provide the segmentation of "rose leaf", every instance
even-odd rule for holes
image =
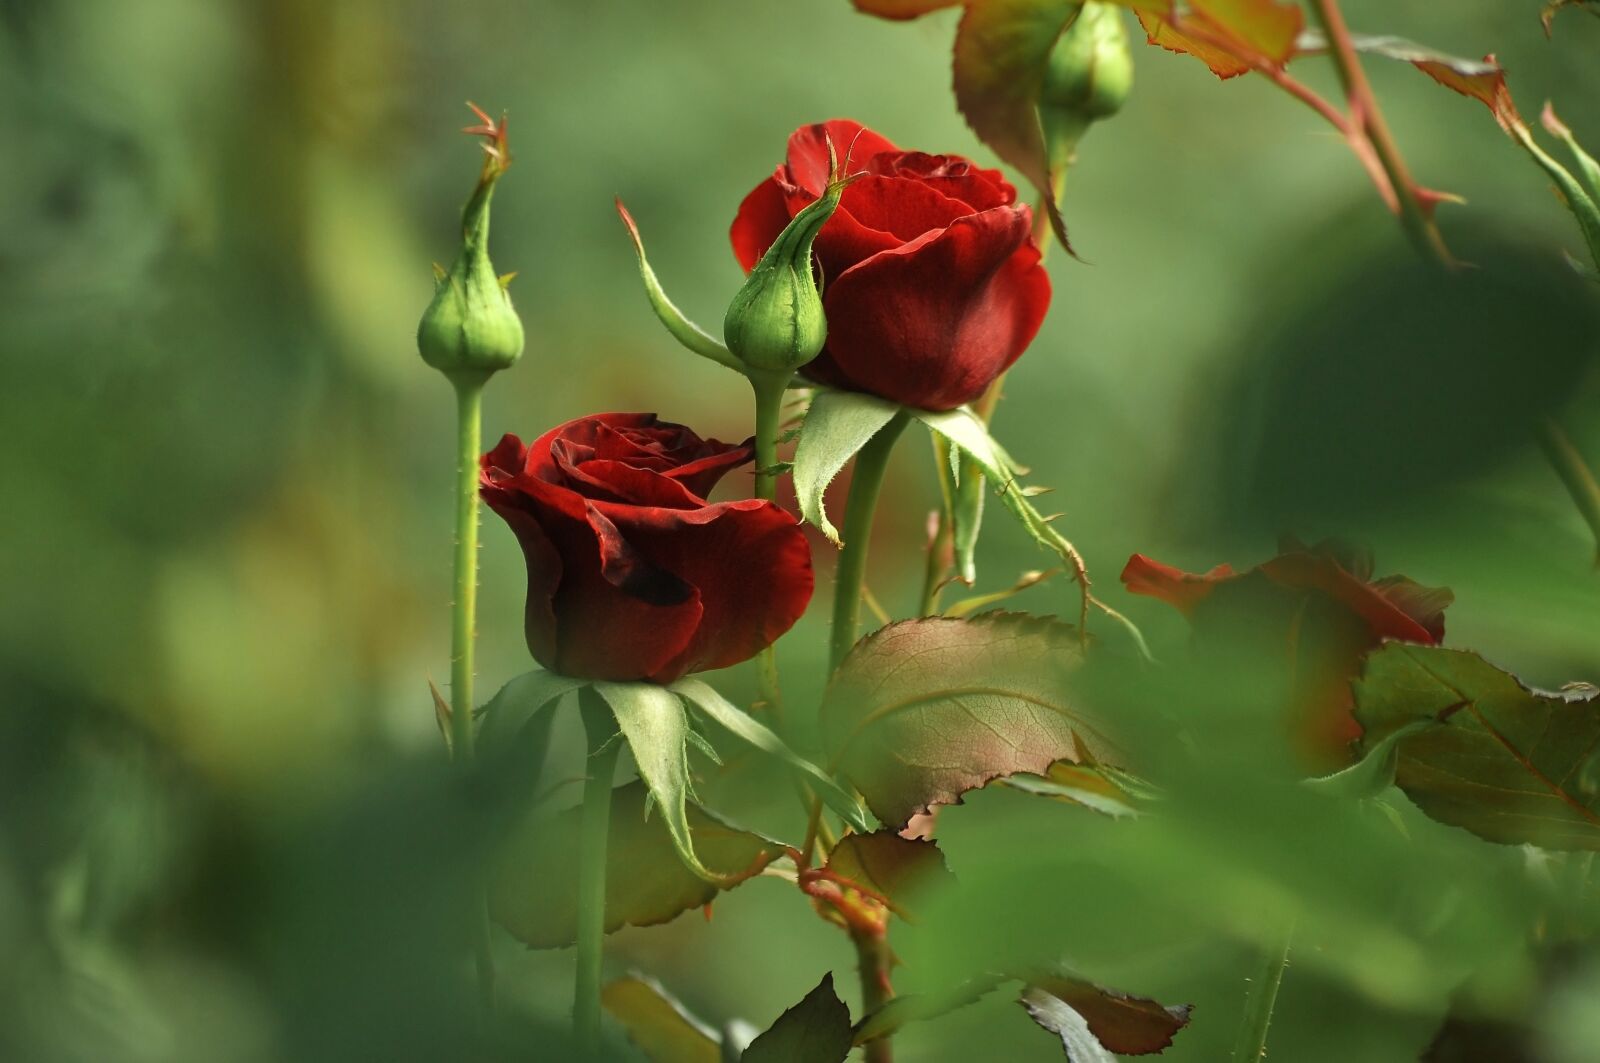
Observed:
[[[841,839],[829,855],[826,867],[828,871],[869,891],[885,901],[898,914],[907,918],[906,905],[915,905],[919,897],[952,884],[953,879],[936,844],[928,840],[904,838],[892,831],[883,830],[867,834],[851,834]]]
[[[828,485],[858,451],[900,411],[897,405],[863,393],[825,390],[818,392],[812,400],[802,425],[794,457],[793,476],[802,516],[819,529],[836,545],[842,545],[837,529],[829,522],[824,511],[823,494]]]
[[[927,618],[893,623],[859,642],[841,664],[828,687],[820,713],[823,741],[832,763],[864,797],[869,808],[890,827],[902,828],[916,812],[958,801],[963,793],[1015,772],[1043,773],[1054,762],[1112,759],[1113,746],[1099,722],[1089,720],[1070,703],[1066,679],[1082,659],[1077,630],[1055,619],[991,612],[971,619]]]
[[[737,737],[760,750],[783,761],[807,776],[827,804],[855,830],[864,832],[871,829],[866,810],[819,767],[794,753],[774,732],[735,706],[704,681],[687,676],[673,683],[670,688],[690,704]]]
[[[709,904],[719,892],[752,877],[785,852],[783,844],[732,825],[694,804],[687,805],[685,821],[698,856],[719,875],[715,884],[690,871],[679,856],[679,848],[660,815],[646,816],[648,788],[638,780],[613,790],[608,840],[605,917],[607,933],[626,925],[643,926],[667,922],[683,912]],[[492,917],[517,939],[536,949],[571,946],[576,940],[577,884],[571,868],[579,847],[581,808],[573,807],[554,813],[528,812],[516,826],[496,857],[490,879],[489,904]]]
[[[1140,814],[1139,801],[1143,795],[1137,793],[1125,775],[1097,765],[1056,762],[1041,776],[1018,774],[1004,780],[1004,785],[1029,794],[1077,805],[1114,818],[1130,818]]]
[[[957,106],[975,133],[1001,158],[1018,169],[1037,190],[1059,240],[1070,253],[1071,246],[1053,194],[1054,174],[1037,108],[1052,48],[1081,11],[1080,0],[984,0],[968,4],[959,25],[954,47],[953,78]]]
[[[482,709],[478,741],[483,748],[495,748],[512,742],[533,717],[548,705],[586,684],[586,680],[563,676],[541,669],[534,669],[507,682]]]
[[[911,1022],[936,1018],[977,1001],[1003,983],[1012,980],[1005,975],[993,974],[973,979],[952,989],[933,993],[910,994],[896,997],[868,1015],[855,1027],[854,1043],[858,1046],[894,1033]]]
[[[608,983],[601,992],[601,1004],[626,1030],[630,1039],[651,1063],[720,1063],[722,1037],[697,1018],[655,981],[639,974],[631,974]]]
[[[1073,977],[1055,976],[1032,981],[1022,992],[1021,1003],[1036,1023],[1060,1038],[1069,1063],[1116,1063],[1116,1054],[1139,1055],[1159,1053],[1170,1046],[1176,1034],[1188,1024],[1191,1009],[1189,1005],[1166,1006],[1150,999],[1122,994]]]
[[[691,792],[687,752],[689,727],[686,712],[678,696],[663,686],[644,682],[595,682],[591,686],[609,705],[633,755],[640,777],[661,809],[669,833],[685,866],[701,877],[715,883],[716,875],[702,864],[694,850],[686,809]]]
[[[1434,724],[1398,739],[1395,783],[1430,817],[1503,844],[1533,844],[1554,849],[1600,850],[1600,692],[1586,685],[1552,693],[1533,690],[1472,652],[1392,642],[1368,657],[1364,672],[1354,685],[1355,713],[1364,730],[1363,749],[1377,750],[1391,735],[1420,721]]]
[[[843,1063],[853,1046],[853,1032],[849,1009],[834,992],[831,972],[800,1002],[783,1013],[770,1028],[758,1036],[745,1050],[740,1058],[743,1063]]]

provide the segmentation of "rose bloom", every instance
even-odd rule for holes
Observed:
[[[734,252],[748,272],[797,212],[822,194],[829,177],[828,136],[851,174],[862,174],[844,191],[840,207],[822,229],[814,245],[821,271],[828,336],[824,351],[802,371],[821,384],[873,394],[909,406],[941,411],[975,400],[1023,353],[1038,331],[1049,305],[1052,290],[1031,232],[1030,208],[1016,205],[1016,190],[998,171],[982,169],[965,158],[901,150],[881,136],[850,120],[836,120],[804,127],[790,136],[786,162],[743,200],[731,230]]]
[[[1243,574],[1224,564],[1202,574],[1191,574],[1134,554],[1121,575],[1129,592],[1158,598],[1179,609],[1191,621],[1197,646],[1259,654],[1263,665],[1287,664],[1292,735],[1309,767],[1319,771],[1349,764],[1352,744],[1363,733],[1353,714],[1351,682],[1358,674],[1363,656],[1386,639],[1434,645],[1444,637],[1444,611],[1454,599],[1450,590],[1425,587],[1401,575],[1374,579],[1371,555],[1329,542],[1311,548],[1286,538],[1279,556]]]
[[[750,658],[781,636],[804,612],[814,587],[809,547],[794,517],[773,503],[757,499],[712,503],[705,498],[726,473],[752,459],[752,446],[703,440],[688,428],[642,413],[607,413],[569,421],[527,446],[510,434],[481,459],[481,496],[511,527],[524,551],[528,574],[525,632],[531,654],[544,666],[563,675],[595,679],[670,682],[690,672],[728,666]]]

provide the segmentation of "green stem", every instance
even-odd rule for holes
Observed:
[[[608,705],[589,687],[580,690],[580,709],[586,733],[588,752],[580,825],[576,935],[577,957],[573,1011],[573,1031],[579,1047],[589,1056],[597,1055],[600,1046],[601,974],[604,933],[609,824],[615,768],[622,743],[617,739],[617,727]]]
[[[1232,1063],[1258,1063],[1265,1056],[1269,1028],[1281,984],[1289,962],[1292,930],[1284,933],[1280,944],[1264,951],[1260,974],[1251,984],[1246,1001],[1244,1019],[1231,1057]]]
[[[908,415],[900,411],[857,453],[846,505],[846,516],[842,532],[843,546],[838,559],[830,638],[829,675],[835,672],[854,643],[861,611],[862,587],[875,511],[893,446],[909,420]]]
[[[884,932],[852,932],[851,936],[857,952],[859,977],[862,991],[864,1016],[873,1014],[895,997],[891,980],[893,957]],[[891,1037],[886,1035],[868,1042],[862,1050],[866,1063],[892,1063],[893,1053]]]
[[[456,392],[458,417],[455,545],[453,583],[451,679],[451,754],[456,763],[466,765],[473,758],[474,666],[473,660],[477,587],[479,458],[481,447],[481,401],[487,374],[462,374],[451,377]],[[495,1006],[495,975],[486,898],[481,888],[472,895],[471,936],[479,992],[490,1012]]]
[[[1548,460],[1562,481],[1583,518],[1595,536],[1600,549],[1600,484],[1583,457],[1557,422],[1547,417],[1540,423],[1539,440]],[[1600,551],[1595,563],[1600,566]]]
[[[750,372],[749,377],[755,398],[755,496],[770,501],[776,501],[778,442],[782,432],[783,406],[788,385],[792,379],[792,373],[766,375]],[[769,645],[760,652],[757,659],[759,696],[781,731],[783,714],[775,645]]]

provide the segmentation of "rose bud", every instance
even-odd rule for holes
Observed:
[[[498,277],[488,255],[490,204],[496,182],[509,166],[510,157],[506,147],[504,116],[497,124],[474,106],[483,124],[465,131],[486,136],[485,160],[476,189],[463,211],[463,244],[449,271],[438,271],[435,294],[420,322],[417,336],[419,350],[425,362],[451,376],[461,374],[484,377],[514,364],[520,356],[524,341],[523,327],[505,287],[511,276]]]
[[[796,519],[772,502],[753,498],[712,504],[705,497],[727,472],[752,460],[752,446],[704,440],[689,429],[643,413],[608,413],[578,419],[551,430],[528,446],[509,434],[480,461],[481,496],[509,525],[523,549],[529,573],[524,632],[532,656],[549,670],[577,678],[668,683],[690,672],[731,666],[754,656],[788,630],[805,610],[814,587],[809,547]]]
[[[815,237],[838,207],[846,183],[838,171],[837,149],[829,139],[829,182],[821,197],[796,214],[750,272],[746,282],[733,299],[724,318],[724,337],[730,351],[747,367],[764,372],[789,374],[813,360],[821,351],[826,340],[827,322],[812,260]]]
[[[1039,329],[1050,301],[1050,284],[1031,234],[1032,212],[1016,203],[1016,190],[998,171],[982,169],[966,158],[900,150],[887,139],[851,121],[839,120],[804,127],[790,137],[786,161],[742,201],[729,236],[742,267],[753,271],[796,217],[826,194],[830,184],[829,143],[849,147],[851,178],[834,213],[815,236],[815,250],[824,281],[821,301],[828,320],[822,352],[801,371],[812,380],[832,387],[869,393],[908,407],[949,410],[975,399],[1022,354]]]
[[[1054,163],[1069,163],[1077,142],[1092,123],[1118,113],[1132,88],[1133,62],[1120,10],[1113,4],[1086,2],[1078,17],[1059,39],[1051,52],[1039,100],[1040,113]]]

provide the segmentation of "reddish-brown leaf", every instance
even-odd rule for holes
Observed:
[[[1412,61],[1414,65],[1442,85],[1485,104],[1502,127],[1509,131],[1524,124],[1515,106],[1506,82],[1505,73],[1492,54],[1479,61],[1460,60],[1440,57]]]
[[[965,0],[852,0],[856,9],[864,13],[892,20],[911,20],[932,11],[960,5]]]
[[[1187,13],[1180,13],[1169,3],[1164,11],[1147,10],[1148,5],[1134,5],[1150,43],[1201,59],[1220,78],[1234,77],[1261,65],[1281,67],[1293,57],[1303,25],[1303,13],[1297,5],[1271,0],[1190,0]]]
[[[1031,978],[1021,1001],[1037,1023],[1061,1037],[1070,1054],[1075,1039],[1081,1039],[1084,1029],[1107,1051],[1123,1055],[1141,1055],[1159,1053],[1172,1044],[1174,1038],[1189,1022],[1192,1005],[1165,1006],[1153,1000],[1109,990],[1080,979],[1064,976]],[[1062,1004],[1083,1021],[1081,1026],[1060,1009]]]
[[[918,898],[930,890],[936,890],[954,882],[941,853],[933,841],[907,839],[891,831],[884,830],[868,834],[849,835],[840,840],[830,854],[826,866],[829,872],[869,891],[887,902],[898,914],[907,915],[906,906],[916,904]]]

